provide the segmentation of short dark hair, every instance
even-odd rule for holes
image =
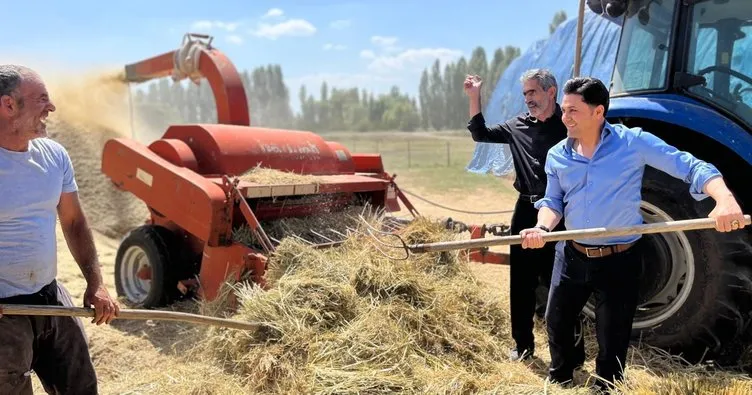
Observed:
[[[604,108],[604,117],[609,108],[609,92],[604,83],[599,79],[591,77],[575,77],[566,82],[563,89],[564,94],[576,94],[582,96],[583,101],[589,105],[594,106],[602,105]]]

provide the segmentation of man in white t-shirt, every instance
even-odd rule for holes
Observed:
[[[55,108],[39,75],[28,67],[0,64],[0,304],[64,305],[65,291],[56,283],[57,268],[56,221],[58,217],[69,248],[87,282],[83,306],[95,308],[96,315],[92,322],[98,325],[111,322],[119,313],[119,308],[104,286],[91,231],[79,202],[73,167],[65,147],[47,137],[45,119]],[[3,316],[0,310],[0,393],[31,393],[30,371],[34,371],[49,393],[97,394],[97,382],[84,332],[74,317],[21,316]]]

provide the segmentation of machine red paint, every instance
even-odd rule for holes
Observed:
[[[217,296],[224,280],[247,278],[263,286],[267,255],[274,251],[275,242],[266,235],[260,222],[281,218],[311,215],[344,208],[355,200],[368,202],[389,212],[401,211],[401,204],[416,217],[418,213],[384,168],[380,154],[355,154],[339,143],[327,141],[312,132],[250,127],[248,103],[238,72],[225,56],[210,45],[211,37],[188,35],[180,49],[127,66],[125,76],[129,82],[140,82],[171,75],[174,80],[190,78],[197,83],[203,75],[207,78],[217,103],[218,124],[171,125],[161,138],[146,146],[134,140],[123,138],[109,140],[103,148],[102,171],[118,187],[133,194],[147,205],[151,215],[147,224],[131,232],[122,242],[116,258],[115,276],[117,292],[134,304],[150,307],[167,303],[194,287],[201,297],[211,300]],[[317,176],[316,184],[267,185],[241,181],[234,178],[257,166]],[[248,225],[258,242],[257,248],[232,242],[232,231],[242,224]],[[481,251],[471,252],[471,259],[505,264],[503,255]],[[484,237],[485,228],[474,227],[470,237]]]

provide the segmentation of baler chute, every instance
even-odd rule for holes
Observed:
[[[230,61],[211,45],[211,37],[188,34],[181,49],[126,66],[125,79],[130,83],[171,76],[175,81],[190,77],[197,84],[203,75],[208,80],[217,103],[218,124],[186,124],[169,126],[162,137],[147,146],[131,139],[121,138],[109,140],[103,150],[102,171],[118,187],[133,194],[145,203],[151,214],[146,224],[130,232],[118,249],[115,266],[116,291],[132,304],[148,307],[166,304],[193,289],[205,300],[215,299],[224,281],[248,279],[263,286],[267,258],[280,240],[269,236],[261,224],[289,218],[340,212],[350,207],[367,207],[380,212],[398,212],[402,205],[415,217],[418,213],[384,168],[380,154],[355,154],[339,143],[327,141],[313,132],[251,127],[247,99],[239,74]],[[244,174],[257,167],[314,177],[316,181],[281,183],[256,183],[243,178]],[[308,242],[324,247],[335,245],[346,237],[346,231],[311,229],[315,239]],[[471,253],[471,259],[500,263],[506,263],[504,255],[479,251]],[[244,228],[251,231],[255,243],[240,243],[233,239],[233,233]],[[472,237],[483,237],[486,226],[462,226],[461,231],[469,231]],[[458,229],[452,221],[446,224]]]

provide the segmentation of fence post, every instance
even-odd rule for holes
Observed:
[[[407,142],[408,165],[408,169],[411,168],[411,140],[408,139]]]
[[[447,167],[451,167],[451,152],[450,143],[448,140],[446,143],[447,162]]]

